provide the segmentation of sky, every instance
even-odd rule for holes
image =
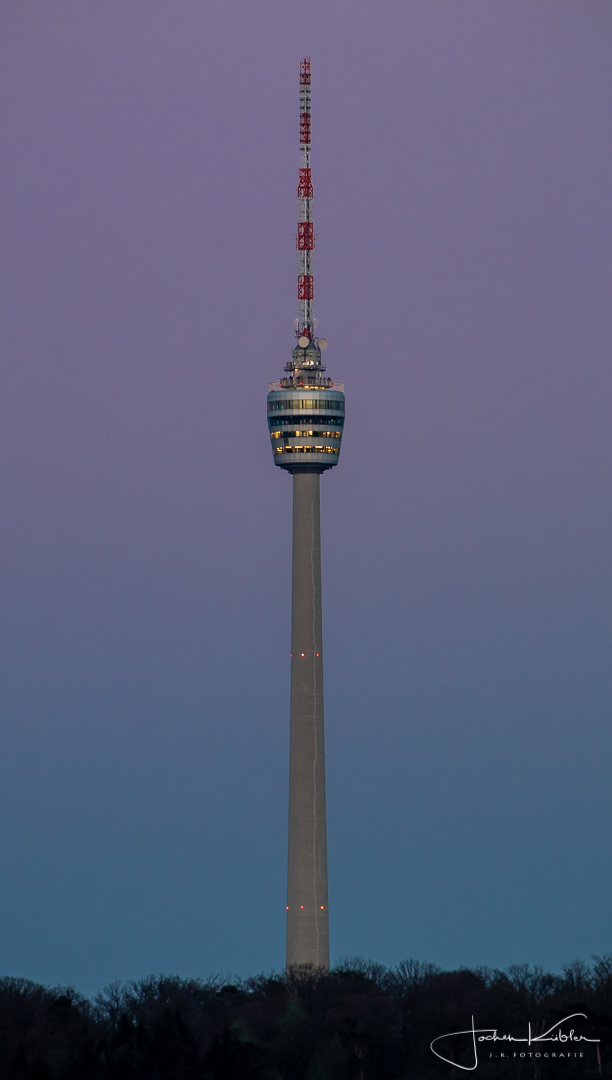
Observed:
[[[330,902],[332,962],[358,955],[390,965],[410,956],[449,967],[529,962],[549,967],[612,950],[609,911],[612,729],[612,509],[610,495],[612,380],[612,5],[606,0],[228,0],[3,0],[0,20],[0,973],[95,991],[112,980],[164,974],[242,976],[283,966],[288,785],[291,480],[273,464],[266,426],[267,381],[279,378],[293,346],[299,59],[311,55],[318,330],[328,339],[327,374],[346,383],[347,421],[339,467],[321,478]]]

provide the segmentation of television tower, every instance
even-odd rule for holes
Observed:
[[[344,385],[325,377],[321,357],[328,340],[317,337],[314,313],[314,256],[313,191],[311,167],[311,74],[310,57],[300,62],[300,142],[301,162],[299,171],[297,247],[298,257],[298,317],[295,322],[296,343],[282,379],[270,384],[267,409],[274,463],[293,475],[293,523],[289,818],[286,968],[302,965],[329,968],[329,940],[323,686],[320,511],[320,473],[338,464],[345,414]]]

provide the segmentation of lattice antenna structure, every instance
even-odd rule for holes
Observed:
[[[311,164],[311,66],[310,57],[304,57],[300,63],[300,161],[298,192],[298,224],[296,242],[298,254],[298,318],[296,322],[296,336],[308,338],[310,342],[314,341],[316,322],[314,316],[314,255],[315,241],[313,217],[313,190]]]

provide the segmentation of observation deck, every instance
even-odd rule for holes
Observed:
[[[310,342],[304,349],[298,345],[293,351],[292,360],[285,367],[288,375],[276,382],[270,382],[267,402],[268,422],[274,463],[292,473],[299,471],[322,472],[338,464],[345,417],[345,404],[344,385],[323,376],[324,368],[321,362],[321,348],[314,342]]]

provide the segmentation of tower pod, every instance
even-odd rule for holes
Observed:
[[[289,376],[270,385],[267,404],[268,422],[274,463],[292,473],[301,470],[321,472],[338,464],[345,417],[345,397],[342,383],[336,383],[322,376],[321,351],[312,341],[306,348],[296,347],[293,351],[292,363],[285,366],[292,371]]]

